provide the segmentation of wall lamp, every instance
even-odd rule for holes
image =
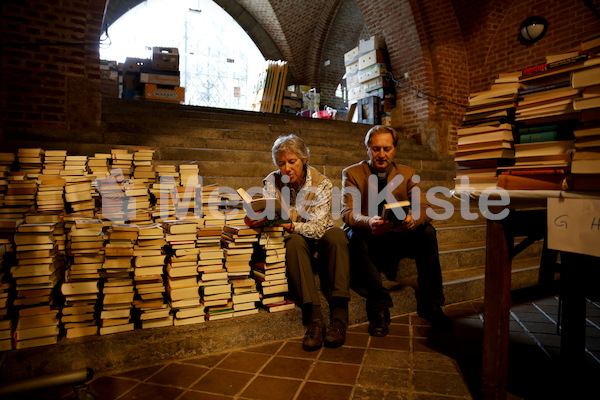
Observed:
[[[520,38],[524,44],[532,44],[540,40],[544,36],[548,29],[548,21],[544,18],[537,16],[533,16],[524,20],[520,27]]]

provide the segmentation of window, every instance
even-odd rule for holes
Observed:
[[[251,39],[230,15],[210,0],[148,0],[132,9],[107,28],[111,45],[100,47],[100,59],[124,62],[127,57],[144,58],[151,58],[153,46],[178,48],[179,56],[181,86],[185,87],[185,104],[191,105],[235,109],[250,110],[255,99],[255,88],[261,71],[265,66],[265,60],[257,47]]]

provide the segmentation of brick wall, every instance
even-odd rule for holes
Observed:
[[[100,27],[104,9],[104,1],[77,0],[65,1],[51,1],[32,0],[28,1],[2,1],[2,84],[3,88],[2,111],[6,128],[27,128],[70,129],[98,127],[100,99],[97,87],[99,83],[99,57],[97,44],[85,45],[81,43],[97,43],[100,35]]]
[[[568,51],[580,41],[600,31],[600,21],[581,0],[526,0],[518,1],[493,0],[482,2],[467,0],[323,0],[307,2],[288,0],[237,0],[265,27],[289,63],[295,83],[316,85],[323,95],[322,104],[339,106],[332,95],[343,75],[342,54],[351,49],[362,32],[381,35],[387,43],[392,71],[397,81],[398,105],[394,114],[406,137],[413,137],[438,151],[452,153],[455,147],[456,134],[465,109],[458,104],[466,104],[469,93],[487,89],[498,73],[520,69],[543,62],[545,55]],[[98,64],[98,43],[106,0],[4,0],[2,4],[2,42],[1,67],[3,128],[98,130],[100,111]],[[518,29],[522,21],[533,14],[547,18],[551,26],[543,40],[529,47],[518,41]],[[448,101],[423,96],[422,91]],[[332,60],[329,67],[323,66],[324,60]],[[77,45],[55,45],[58,43],[81,43]],[[314,43],[316,38],[326,43]]]

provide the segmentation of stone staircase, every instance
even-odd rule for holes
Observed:
[[[88,132],[67,136],[56,131],[30,132],[4,132],[4,141],[9,151],[21,147],[66,148],[70,154],[92,155],[98,152],[109,152],[111,148],[127,148],[148,147],[156,150],[155,159],[157,164],[198,163],[204,184],[215,184],[232,188],[262,186],[262,178],[275,169],[270,152],[273,141],[282,134],[294,133],[304,139],[311,151],[309,163],[330,178],[334,186],[341,187],[341,170],[347,166],[365,158],[364,135],[371,126],[340,121],[310,119],[286,115],[215,109],[117,99],[103,99],[101,132]],[[57,345],[7,352],[3,370],[4,377],[18,378],[50,373],[59,369],[71,369],[88,366],[99,372],[133,367],[171,358],[196,356],[303,334],[300,312],[298,308],[292,312],[256,315],[189,326],[149,329],[119,334],[62,340]],[[480,216],[475,221],[466,221],[460,216],[458,199],[446,199],[454,206],[455,212],[449,220],[433,222],[437,231],[447,304],[483,297],[486,220]],[[437,186],[452,188],[455,165],[451,156],[438,154],[401,137],[395,161],[415,168],[420,176],[422,191]],[[394,305],[392,316],[415,311],[414,288],[416,284],[416,268],[413,260],[401,260],[396,280],[385,282],[392,290]],[[541,243],[535,243],[516,258],[513,264],[512,285],[516,289],[537,283]],[[350,308],[350,323],[367,322],[364,298],[353,292]],[[469,204],[470,210],[478,213],[477,204]]]

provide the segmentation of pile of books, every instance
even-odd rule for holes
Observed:
[[[264,308],[270,312],[282,311],[294,308],[294,303],[284,297],[288,292],[287,270],[286,266],[285,255],[284,232],[282,227],[262,227],[258,244],[259,250],[257,252],[253,261],[253,277],[257,282],[261,295],[261,303]]]
[[[6,245],[0,243],[0,351],[12,350],[12,320],[9,314],[9,309],[13,300],[10,291],[10,272],[7,266],[4,262],[4,257],[6,253]]]
[[[11,274],[16,286],[17,294],[13,303],[19,315],[14,337],[15,342],[14,347],[18,349],[56,343],[59,331],[58,306],[55,301],[55,291],[62,279],[62,270],[58,260],[58,253],[52,233],[55,224],[38,224],[24,223],[19,225],[13,238],[16,246],[16,254],[17,264],[11,268]]]
[[[139,313],[139,317],[142,327],[148,327],[148,323],[144,325],[144,321],[156,319],[164,319],[170,314],[171,308],[165,301],[166,289],[164,282],[165,267],[167,254],[164,249],[165,244],[163,228],[160,224],[157,223],[140,226],[138,231],[137,242],[134,246],[134,282],[135,288],[134,307]]]
[[[180,319],[187,318],[186,313],[180,313],[181,310],[188,308],[194,308],[197,313],[200,306],[200,295],[198,279],[198,252],[196,249],[196,236],[197,224],[192,221],[170,220],[162,223],[165,234],[165,239],[170,244],[171,253],[168,258],[166,270],[167,276],[167,291],[169,295],[171,309],[175,313],[176,319]],[[171,317],[171,326],[174,323],[172,314]],[[176,323],[181,325],[181,320]],[[198,315],[192,313],[194,317]]]
[[[254,251],[254,246],[258,241],[258,235],[261,229],[255,229],[243,226],[224,225],[221,243],[225,253],[225,267],[233,289],[232,301],[234,310],[234,317],[257,313],[258,309],[255,304],[260,300],[260,296],[256,286],[256,282],[251,278],[251,262]]]

